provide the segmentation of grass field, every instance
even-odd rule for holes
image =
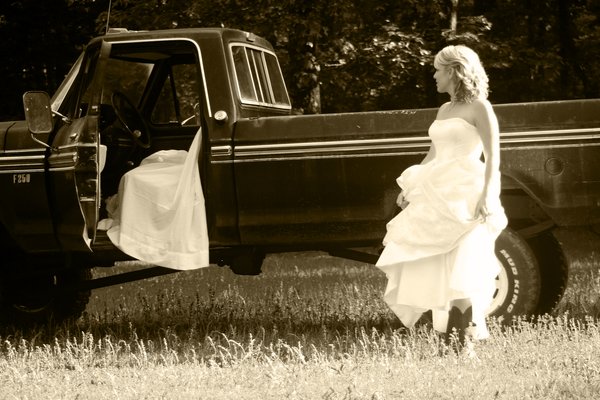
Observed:
[[[600,388],[600,263],[597,237],[564,231],[558,236],[567,246],[571,272],[568,290],[553,314],[517,322],[505,329],[491,320],[492,338],[477,345],[475,358],[462,354],[438,356],[438,340],[426,323],[413,332],[405,331],[381,299],[386,277],[372,266],[336,259],[317,253],[268,256],[261,277],[242,277],[217,267],[169,275],[94,291],[85,316],[76,323],[40,328],[28,333],[6,329],[0,332],[0,399],[426,399],[548,399],[597,398]],[[122,264],[121,269],[133,268]]]

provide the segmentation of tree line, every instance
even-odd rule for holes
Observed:
[[[45,90],[51,93],[56,89],[78,54],[90,38],[105,33],[107,26],[141,30],[220,26],[250,31],[267,39],[273,44],[281,63],[294,107],[303,113],[363,111],[437,106],[443,99],[436,93],[431,62],[436,52],[447,44],[466,44],[478,52],[490,77],[490,100],[494,103],[589,98],[600,97],[600,0],[253,0],[43,0],[13,0],[0,3],[0,51],[3,56],[0,75],[5,92],[0,98],[0,116],[2,120],[22,118],[21,94],[27,90]]]

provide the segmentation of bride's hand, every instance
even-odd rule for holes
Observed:
[[[487,204],[487,197],[484,193],[479,200],[476,206],[474,215],[474,219],[479,219],[481,218],[484,222],[486,219],[490,214]]]
[[[397,200],[396,202],[399,207],[403,209],[405,209],[408,205],[409,204],[405,197],[404,193],[405,192],[401,191],[397,198]]]

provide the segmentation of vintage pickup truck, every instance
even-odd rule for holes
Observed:
[[[93,279],[91,268],[110,268],[117,261],[127,259],[96,226],[106,214],[104,200],[116,192],[122,174],[137,166],[142,158],[161,149],[187,149],[200,126],[203,133],[199,168],[205,197],[211,261],[242,274],[258,274],[265,254],[288,251],[325,251],[331,255],[374,263],[388,221],[397,213],[395,179],[407,166],[420,162],[430,145],[426,130],[435,117],[435,109],[423,109],[320,115],[294,115],[276,55],[267,40],[239,30],[209,28],[138,32],[117,31],[92,40],[52,98],[39,91],[24,94],[26,121],[0,123],[0,264],[0,314],[4,324],[77,317],[84,311],[91,289],[172,272],[160,266]],[[502,157],[502,198],[510,223],[497,242],[497,257],[503,268],[497,279],[497,292],[489,314],[510,320],[510,316],[548,311],[560,299],[569,273],[561,246],[553,234],[553,227],[591,225],[600,223],[600,100],[585,100],[495,105],[500,122]]]

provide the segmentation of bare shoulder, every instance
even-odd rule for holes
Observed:
[[[486,99],[475,99],[470,104],[471,108],[470,113],[473,119],[477,122],[488,121],[496,119],[496,115],[493,108],[491,103]]]
[[[471,107],[472,115],[474,120],[478,126],[484,123],[489,123],[496,120],[496,117],[491,103],[486,99],[476,99],[471,103]]]
[[[472,109],[476,116],[484,116],[492,114],[494,114],[493,108],[491,103],[486,99],[476,99],[471,103],[472,105]]]

